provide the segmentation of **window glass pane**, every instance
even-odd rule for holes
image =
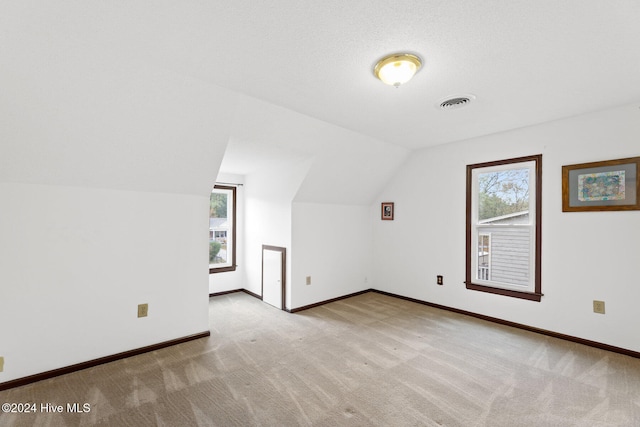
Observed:
[[[481,224],[486,222],[508,224],[525,224],[529,222],[523,215],[528,214],[529,204],[529,168],[516,168],[478,174],[478,219]]]
[[[490,262],[486,267],[488,276],[485,280],[517,286],[522,286],[527,287],[530,283],[530,249],[531,227],[508,227],[497,227],[491,230],[491,239]],[[479,262],[478,269],[482,268]],[[490,257],[486,257],[487,261]]]
[[[478,237],[477,265],[478,269],[477,274],[477,279],[486,281],[490,280],[490,254],[491,248],[490,235],[481,233]]]

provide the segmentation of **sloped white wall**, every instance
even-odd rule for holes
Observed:
[[[5,357],[5,368],[0,377],[2,382],[157,343],[207,331],[207,201],[227,144],[238,96],[224,89],[135,60],[94,62],[82,50],[67,57],[62,52],[56,63],[38,64],[25,73],[2,69],[11,76],[0,112],[6,119],[0,125],[0,198],[3,202],[0,223],[0,322],[16,326],[3,337],[0,355]],[[137,319],[137,304],[149,303],[149,317]],[[39,61],[31,50],[19,59]]]
[[[640,297],[640,289],[637,285],[637,262],[640,258],[640,212],[593,212],[563,213],[561,209],[561,165],[636,156],[640,155],[640,111],[637,105],[623,107],[418,151],[402,167],[371,208],[371,214],[374,219],[374,287],[381,290],[636,351],[640,351],[640,336],[636,333],[640,315],[635,303]],[[510,158],[543,153],[542,256],[542,301],[538,303],[468,290],[463,283],[465,276],[465,176],[467,164]],[[395,221],[379,221],[379,210],[381,201],[395,201]],[[606,315],[592,313],[593,299],[606,301]],[[436,286],[437,274],[444,275],[444,286]]]
[[[291,284],[292,308],[297,308],[371,288],[369,283],[372,273],[372,260],[373,250],[372,223],[369,206],[327,204],[294,202],[292,213],[292,280]],[[311,276],[311,285],[306,284],[306,276]]]
[[[373,200],[383,186],[393,175],[409,154],[409,150],[396,146],[337,127],[324,123],[313,142],[314,162],[294,200],[299,202],[351,205],[367,205]]]
[[[233,128],[232,134],[221,170],[225,172],[246,174],[271,170],[310,158],[314,160],[295,196],[295,200],[301,202],[358,205],[370,204],[384,184],[393,174],[409,153],[408,149],[393,145],[305,115],[243,95],[239,101],[238,112]]]
[[[22,76],[24,81],[10,87],[7,98],[16,98],[14,103],[0,103],[0,114],[7,118],[0,124],[0,182],[45,183],[49,185],[61,185],[188,194],[206,194],[214,182],[230,133],[231,122],[236,108],[237,95],[223,89],[164,71],[154,70],[143,64],[138,68],[134,66],[111,71],[109,75],[76,76],[79,81],[67,86],[56,80],[47,89],[38,87],[48,81],[40,76]],[[76,74],[89,71],[81,69],[68,72]]]

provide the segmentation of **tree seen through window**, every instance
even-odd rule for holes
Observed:
[[[529,168],[524,169],[511,169],[484,173],[480,173],[478,177],[478,201],[479,205],[478,220],[481,221],[506,215],[527,211],[529,208]]]

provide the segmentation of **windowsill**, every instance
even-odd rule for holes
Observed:
[[[472,290],[501,295],[522,299],[533,301],[540,302],[543,294],[539,293],[533,293],[516,291],[481,285],[466,282],[466,288]]]
[[[209,273],[210,274],[225,272],[235,271],[237,266],[230,266],[226,267],[222,267],[210,268]]]

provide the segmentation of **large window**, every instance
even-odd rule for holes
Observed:
[[[470,289],[537,301],[541,300],[540,256],[541,252],[541,155],[471,165],[467,165],[466,286]]]
[[[212,191],[210,198],[209,241],[209,263],[210,273],[214,273],[226,271],[234,271],[236,267],[235,259],[236,221],[236,187],[216,185]]]

